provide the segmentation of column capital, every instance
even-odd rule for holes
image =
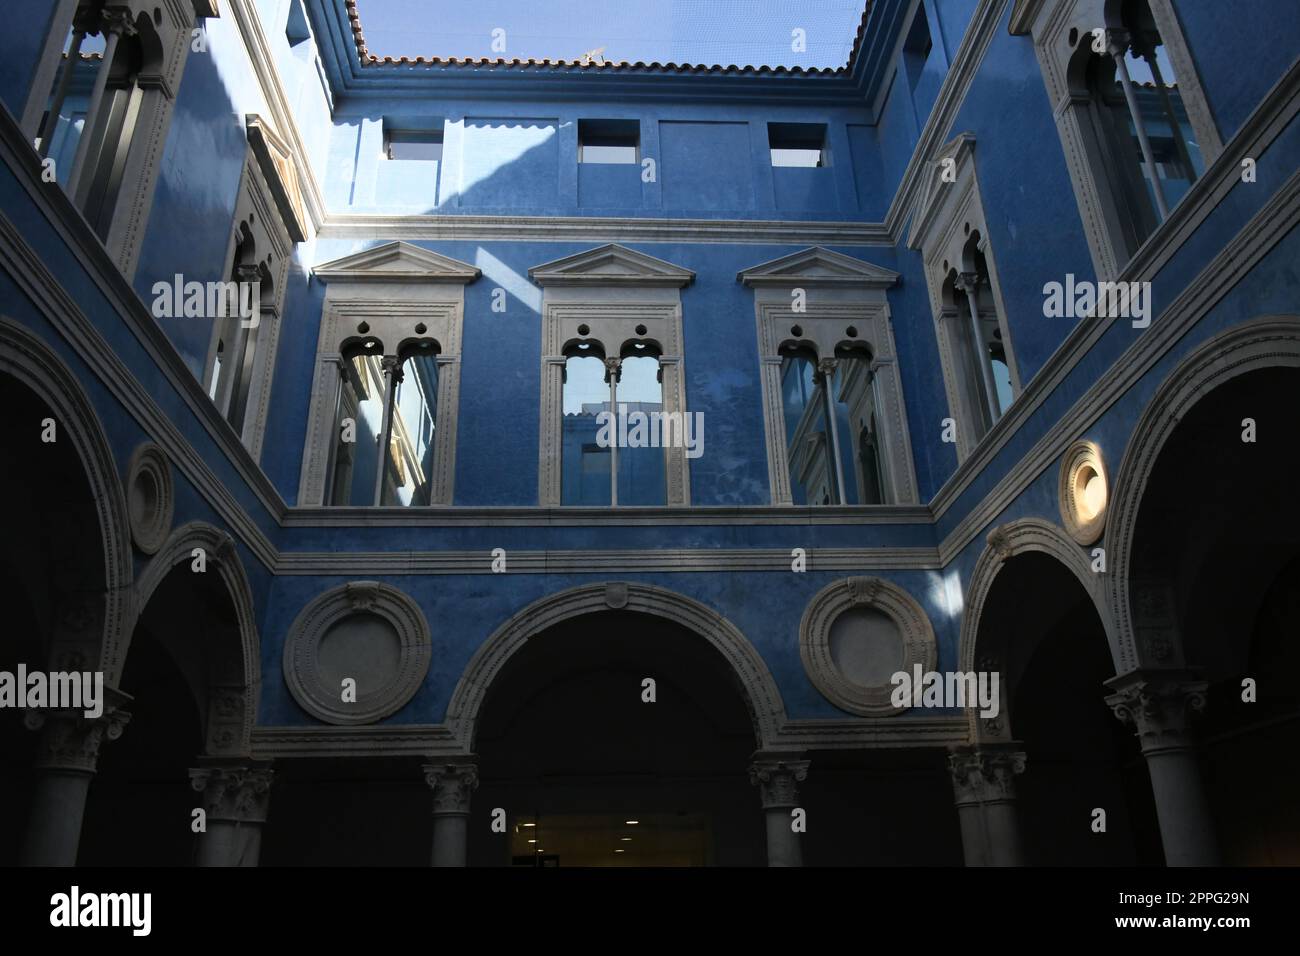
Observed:
[[[97,25],[104,34],[116,34],[120,36],[135,36],[138,32],[135,21],[135,15],[128,5],[105,6],[102,11]]]
[[[106,740],[111,741],[120,738],[131,716],[124,706],[133,698],[111,687],[104,687],[104,711],[99,717],[86,717],[83,710],[27,709],[23,715],[23,723],[27,729],[41,732],[35,766],[42,769],[75,771],[91,774],[95,773],[100,746]]]
[[[1105,39],[1108,53],[1114,58],[1121,59],[1125,56],[1132,42],[1132,37],[1128,30],[1120,28],[1108,28],[1105,32]]]
[[[603,364],[606,370],[605,381],[617,381],[621,380],[621,367],[622,359],[618,357],[607,357],[603,359]]]
[[[969,271],[965,272],[959,272],[954,282],[954,288],[967,294],[968,296],[977,292],[981,285],[979,273],[975,271]]]
[[[213,758],[203,760],[200,766],[189,770],[192,789],[202,794],[203,807],[209,819],[242,823],[264,823],[266,819],[273,776],[270,761]]]
[[[806,779],[810,761],[802,758],[802,753],[785,753],[757,752],[752,756],[749,768],[750,783],[760,787],[763,809],[782,809],[795,807],[798,803],[797,784]]]
[[[1027,757],[1016,742],[1003,745],[971,746],[952,748],[949,753],[949,768],[957,805],[1009,802],[1015,799],[1014,777],[1024,771]]]
[[[1131,671],[1104,682],[1115,692],[1104,698],[1117,718],[1135,729],[1145,753],[1190,747],[1189,725],[1192,714],[1204,711],[1208,683],[1195,671],[1183,669],[1158,670],[1158,669]]]
[[[471,797],[479,782],[477,763],[474,758],[452,758],[424,764],[422,768],[426,784],[432,789],[434,796],[433,814],[437,816],[448,815],[468,815]]]

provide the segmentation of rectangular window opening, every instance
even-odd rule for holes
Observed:
[[[791,167],[818,168],[828,166],[828,152],[826,148],[826,126],[822,124],[768,123],[772,167]]]
[[[390,129],[385,125],[384,142],[384,155],[388,160],[399,161],[441,162],[443,149],[443,130],[406,130]]]
[[[585,164],[636,164],[640,161],[639,138],[639,120],[579,120],[579,142],[578,161]]]

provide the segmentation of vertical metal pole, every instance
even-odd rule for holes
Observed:
[[[1134,89],[1125,59],[1125,52],[1128,46],[1128,35],[1122,31],[1110,30],[1107,35],[1110,40],[1110,52],[1116,63],[1121,84],[1134,125],[1144,159],[1148,167],[1158,210],[1162,221],[1168,218],[1168,208],[1156,166],[1154,155],[1138,105]]]

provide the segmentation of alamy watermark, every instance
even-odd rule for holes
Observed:
[[[637,448],[642,447],[683,447],[687,459],[699,458],[704,453],[704,428],[703,413],[628,411],[628,404],[619,403],[617,415],[608,410],[599,412],[596,417],[598,428],[596,443],[599,447]]]
[[[19,663],[16,672],[0,671],[0,708],[81,710],[86,718],[93,719],[100,717],[104,709],[103,672],[56,672],[28,671],[25,664]]]
[[[961,709],[978,706],[980,718],[995,718],[1000,710],[999,686],[1000,674],[996,671],[963,672],[957,671],[943,673],[923,670],[921,664],[914,664],[912,672],[900,671],[893,674],[889,683],[895,687],[890,697],[892,706],[900,709],[910,707]]]
[[[182,274],[176,274],[171,281],[161,280],[153,284],[152,291],[154,297],[151,309],[154,318],[219,318],[238,316],[245,328],[256,328],[260,322],[260,283],[248,281],[184,281]]]
[[[1105,317],[1133,319],[1133,328],[1148,328],[1151,322],[1151,282],[1094,282],[1086,280],[1078,281],[1071,272],[1066,275],[1064,283],[1054,281],[1046,283],[1043,288],[1044,301],[1043,315],[1048,318],[1070,318]]]

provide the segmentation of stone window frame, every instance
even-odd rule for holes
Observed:
[[[754,266],[739,273],[737,279],[754,290],[769,483],[772,507],[793,505],[781,388],[782,344],[792,340],[790,326],[801,326],[799,343],[813,348],[820,359],[834,357],[836,347],[850,342],[868,346],[872,355],[871,369],[881,384],[880,424],[887,445],[883,461],[893,505],[920,503],[906,411],[886,290],[898,283],[898,273],[818,246]],[[804,289],[803,312],[795,312],[793,306],[795,289]],[[859,335],[850,339],[844,334],[847,326],[854,326]],[[851,505],[847,507],[886,507],[890,505]]]
[[[120,188],[104,245],[123,275],[129,280],[134,279],[149,219],[175,102],[197,21],[195,4],[190,0],[112,0],[110,8],[125,14],[132,24],[141,16],[149,17],[159,45],[161,57],[158,71],[138,77],[143,92]],[[79,0],[60,0],[50,20],[50,26],[22,115],[21,126],[30,144],[39,134],[41,121],[63,56],[63,48],[71,30]]]
[[[870,609],[885,614],[896,624],[903,643],[903,660],[899,669],[910,673],[918,663],[926,673],[935,669],[938,658],[937,639],[930,619],[918,601],[899,585],[878,577],[852,577],[833,582],[817,593],[808,604],[800,623],[799,642],[801,659],[807,676],[820,693],[835,706],[850,713],[865,717],[895,717],[911,708],[893,706],[892,697],[895,687],[890,683],[867,687],[852,682],[842,674],[833,662],[830,649],[830,634],[833,624],[844,612],[855,609]]]
[[[909,227],[908,247],[922,255],[949,411],[956,423],[955,435],[958,461],[963,461],[996,426],[996,421],[979,433],[971,423],[983,420],[984,410],[973,406],[972,390],[962,378],[966,364],[962,351],[967,336],[954,325],[969,318],[947,300],[947,278],[953,269],[961,271],[965,247],[976,230],[982,238],[978,246],[988,268],[990,302],[981,301],[981,318],[995,313],[1009,372],[1012,405],[1022,392],[1022,381],[982,201],[974,158],[975,138],[971,133],[961,133],[938,153],[927,166]],[[1000,421],[1010,409],[1004,409]]]
[[[616,244],[609,244],[530,268],[529,277],[543,288],[538,500],[541,507],[562,507],[563,382],[566,363],[565,345],[574,340],[599,341],[615,354],[626,340],[652,338],[661,345],[660,363],[664,414],[687,413],[683,360],[684,338],[680,290],[694,280],[695,272]],[[690,506],[689,461],[682,446],[665,448],[666,498],[663,507]],[[643,336],[635,331],[642,324],[647,330]],[[578,326],[586,326],[589,332],[580,335]]]
[[[347,345],[370,337],[383,343],[385,356],[396,356],[402,345],[414,339],[432,339],[438,343],[438,418],[434,442],[434,467],[429,504],[414,507],[450,506],[453,501],[465,285],[481,276],[479,268],[398,240],[316,266],[312,273],[327,286],[316,352],[317,357],[309,411],[306,443],[297,501],[299,507],[320,507],[324,505],[337,404],[339,371]],[[379,508],[396,506],[368,505],[355,507]]]
[[[246,117],[249,145],[244,162],[222,274],[222,281],[231,281],[241,230],[245,230],[257,247],[259,263],[265,264],[275,292],[272,301],[261,301],[260,327],[240,438],[254,460],[260,460],[269,408],[283,309],[295,243],[306,239],[305,220],[297,187],[296,172],[273,152],[281,142],[260,117],[252,113]],[[202,386],[205,394],[210,392],[217,350],[223,331],[223,320],[214,319],[203,371]]]
[[[287,632],[283,654],[283,677],[293,698],[306,712],[327,723],[338,725],[373,724],[395,713],[409,702],[422,687],[432,659],[432,641],[430,627],[420,607],[410,596],[390,585],[374,581],[358,581],[345,584],[317,596],[303,608]],[[365,614],[380,617],[395,629],[400,641],[399,674],[390,684],[378,689],[358,688],[356,703],[348,704],[341,700],[340,688],[323,686],[319,678],[319,648],[330,627],[351,616]]]
[[[1078,44],[1086,43],[1093,30],[1119,26],[1113,11],[1113,0],[1017,0],[1008,28],[1013,35],[1030,35],[1053,111],[1098,281],[1115,281],[1130,260],[1119,215],[1119,207],[1110,184],[1087,114],[1090,97],[1071,79],[1077,47],[1069,43],[1070,32],[1077,30]],[[1171,0],[1147,0],[1174,71],[1191,126],[1201,150],[1206,170],[1223,151],[1223,142]]]

